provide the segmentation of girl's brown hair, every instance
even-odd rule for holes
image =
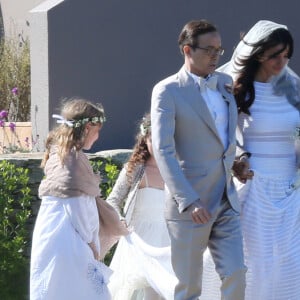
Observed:
[[[133,150],[132,154],[129,159],[127,165],[127,175],[130,181],[132,180],[133,172],[135,168],[138,164],[143,164],[149,159],[150,155],[150,153],[147,146],[147,139],[151,137],[151,122],[150,115],[148,112],[142,119],[140,123],[139,124],[139,128],[138,132],[136,136],[136,142],[133,148]]]
[[[79,151],[83,147],[85,139],[85,130],[86,124],[91,123],[92,125],[101,124],[105,121],[104,110],[101,104],[94,104],[91,102],[84,99],[73,98],[71,99],[66,99],[62,101],[61,117],[63,118],[64,122],[52,130],[48,135],[45,146],[46,150],[41,166],[44,167],[49,157],[50,150],[52,146],[56,146],[58,149],[58,154],[63,165],[66,156],[73,150]]]

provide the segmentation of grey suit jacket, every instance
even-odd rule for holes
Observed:
[[[183,67],[178,73],[158,83],[153,89],[151,106],[152,140],[153,150],[161,173],[166,184],[167,198],[167,205],[166,218],[190,218],[190,214],[180,213],[187,207],[199,198],[202,205],[213,214],[219,205],[225,189],[228,198],[233,209],[239,213],[240,207],[232,181],[231,169],[235,157],[236,145],[237,107],[233,96],[224,85],[232,86],[232,80],[230,76],[223,73],[215,72],[218,76],[218,83],[217,88],[222,95],[224,100],[228,103],[229,115],[229,127],[228,134],[229,146],[225,150],[221,141],[214,122],[207,106],[192,78]]]

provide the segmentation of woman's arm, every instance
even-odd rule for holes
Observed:
[[[123,218],[121,212],[122,212],[122,208],[131,188],[131,185],[128,179],[127,173],[126,166],[124,166],[120,173],[116,182],[111,192],[106,201],[115,209],[121,219]]]

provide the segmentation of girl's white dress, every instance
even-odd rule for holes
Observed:
[[[120,239],[112,260],[110,267],[114,272],[108,286],[111,292],[113,299],[123,300],[130,299],[143,299],[143,289],[151,286],[155,289],[157,293],[161,295],[161,287],[157,287],[157,281],[163,280],[159,272],[160,268],[164,270],[162,266],[155,267],[153,264],[158,263],[160,265],[161,261],[152,260],[150,256],[155,255],[156,247],[163,247],[171,245],[164,217],[164,209],[165,205],[164,196],[164,191],[159,189],[150,187],[147,186],[137,190],[136,198],[130,225],[134,233]],[[146,173],[145,178],[147,183]]]
[[[108,279],[111,272],[108,267],[95,259],[92,250],[87,243],[94,242],[99,252],[100,248],[98,233],[99,231],[99,221],[95,198],[88,196],[82,196],[62,199],[50,196],[43,196],[40,208],[33,233],[31,262],[30,295],[30,300],[68,300],[66,299],[78,300],[89,299],[87,300],[111,299],[107,287]]]
[[[271,83],[255,83],[256,100],[250,108],[251,116],[241,114],[239,118],[239,126],[244,138],[244,148],[251,153],[250,164],[255,176],[244,185],[237,182],[238,192],[242,207],[241,217],[244,240],[245,263],[248,268],[246,276],[246,300],[300,300],[300,292],[300,189],[292,190],[291,185],[294,181],[296,173],[295,136],[295,128],[300,125],[299,112],[287,100],[285,96],[273,96]],[[207,250],[204,266],[210,277],[210,292],[206,298],[199,298],[204,300],[220,299],[219,287],[220,282],[214,270],[214,265]]]

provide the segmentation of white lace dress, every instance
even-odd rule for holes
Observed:
[[[241,220],[244,239],[245,262],[248,268],[247,275],[246,300],[300,300],[300,294],[300,189],[293,190],[289,187],[295,178],[296,168],[295,143],[294,133],[296,128],[300,123],[299,112],[292,106],[288,102],[284,96],[276,96],[272,94],[272,87],[270,83],[255,83],[256,100],[250,108],[251,116],[241,114],[239,118],[239,124],[244,137],[245,149],[251,153],[250,165],[254,172],[254,177],[244,185],[237,183],[238,191],[242,206]],[[211,290],[205,300],[220,299],[218,289],[220,285],[210,255],[206,252],[205,269],[210,275],[210,286]]]
[[[114,272],[108,286],[114,300],[143,299],[143,294],[142,289],[152,286],[161,295],[160,291],[155,287],[157,280],[161,281],[161,274],[156,272],[162,267],[154,268],[150,257],[155,253],[156,247],[162,247],[169,246],[170,242],[164,217],[164,210],[165,206],[164,195],[164,191],[156,188],[145,187],[137,190],[135,206],[133,212],[130,226],[135,232],[126,237],[122,237],[119,242],[111,263],[110,267]],[[144,246],[152,252],[148,254],[144,247]],[[153,276],[153,270],[156,275]],[[154,277],[154,283],[152,280]]]

